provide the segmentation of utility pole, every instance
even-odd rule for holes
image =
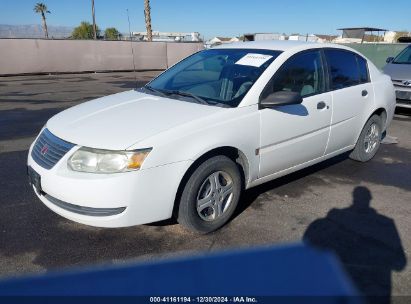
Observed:
[[[95,11],[94,0],[92,0],[92,14],[93,24],[94,40],[98,39],[97,38],[97,31],[95,19]]]

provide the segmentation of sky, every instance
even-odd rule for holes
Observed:
[[[171,31],[186,32],[199,32],[203,38],[207,39],[217,36],[239,36],[244,33],[265,32],[277,32],[289,34],[295,33],[306,34],[339,34],[338,28],[345,27],[357,27],[366,26],[383,28],[391,30],[406,30],[411,31],[411,7],[408,0],[387,1],[373,0],[272,0],[151,0],[152,29],[167,32]],[[41,24],[41,17],[33,12],[34,3],[41,1],[45,3],[51,12],[47,17],[47,24],[57,26],[76,26],[82,21],[91,21],[91,0],[2,0],[2,8],[0,12],[0,24]],[[96,22],[100,29],[115,27],[121,32],[128,33],[127,8],[129,11],[132,31],[145,31],[144,12],[144,0],[95,0]]]

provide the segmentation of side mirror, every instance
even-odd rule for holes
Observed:
[[[286,105],[301,104],[303,100],[303,99],[300,93],[296,92],[286,91],[279,91],[273,93],[269,95],[260,102],[260,107],[263,108],[272,108],[276,106]]]
[[[386,59],[386,63],[389,63],[393,61],[394,59],[394,57],[389,57]]]

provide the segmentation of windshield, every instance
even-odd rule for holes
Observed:
[[[146,92],[154,94],[159,93],[171,98],[175,98],[197,102],[234,107],[238,106],[242,99],[249,90],[264,71],[281,52],[279,51],[252,49],[212,49],[199,52],[183,60],[166,71],[149,83],[146,87]]]
[[[394,59],[393,63],[398,64],[411,64],[411,47],[407,47]]]

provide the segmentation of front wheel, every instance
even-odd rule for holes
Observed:
[[[204,162],[192,173],[185,186],[181,196],[178,215],[178,222],[188,229],[194,232],[203,234],[211,232],[221,227],[230,219],[236,208],[240,197],[241,189],[241,177],[238,165],[226,156],[217,156],[209,159]]]
[[[377,152],[380,145],[382,134],[382,125],[381,118],[377,115],[373,115],[367,122],[364,127],[361,133],[354,149],[350,154],[350,158],[357,161],[365,162],[370,160],[374,157]]]

